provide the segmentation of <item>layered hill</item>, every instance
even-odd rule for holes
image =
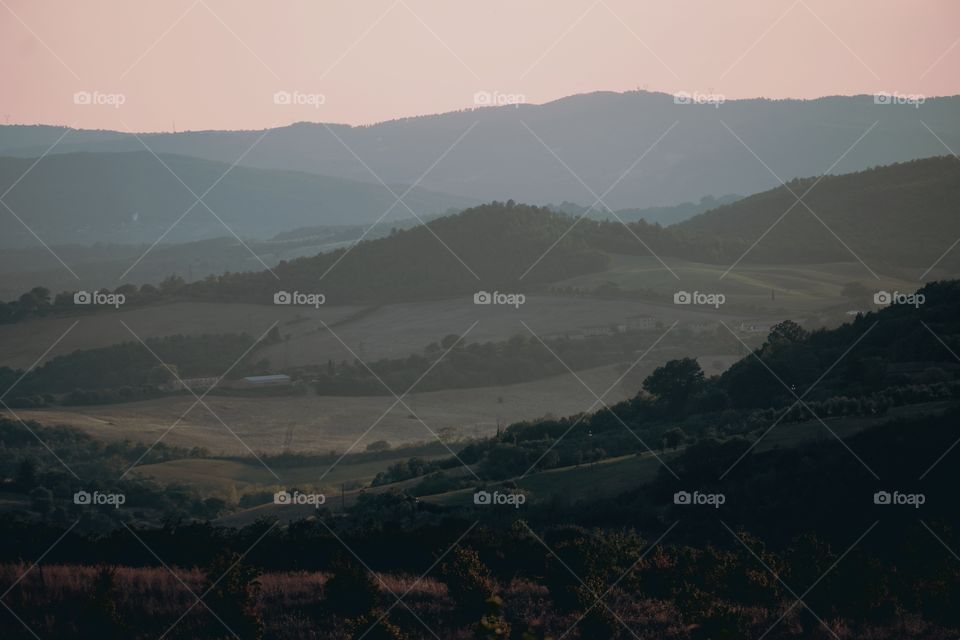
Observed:
[[[369,166],[386,182],[411,183],[443,156],[424,178],[423,187],[484,201],[510,199],[536,204],[566,201],[593,204],[591,190],[600,195],[634,164],[633,170],[603,199],[612,209],[653,207],[696,201],[707,195],[754,193],[778,185],[768,168],[784,179],[823,173],[842,157],[833,169],[836,174],[944,153],[944,145],[960,149],[960,97],[929,98],[920,106],[875,103],[873,96],[839,96],[808,100],[729,100],[719,104],[678,104],[670,94],[643,92],[601,92],[567,97],[550,103],[478,109],[392,121],[365,127],[304,123],[272,129],[251,150],[263,131],[213,131],[154,134],[141,136],[156,152],[186,155],[231,163],[240,158],[245,166],[300,171],[356,180],[370,180]],[[0,153],[37,157],[63,134],[63,129],[38,127],[0,127]],[[140,140],[120,132],[79,131],[68,133],[51,152],[86,150],[131,151],[143,149]]]
[[[874,269],[927,269],[960,237],[960,160],[952,156],[943,156],[884,166],[849,174],[792,180],[787,185],[756,194],[694,217],[671,228],[689,237],[717,243],[726,259],[732,260],[746,252],[745,261],[764,263],[808,263],[852,260],[854,253]],[[945,268],[957,268],[959,256],[948,254],[940,264]]]
[[[854,254],[877,272],[909,274],[912,281],[935,262],[960,235],[960,164],[954,157],[939,157],[887,166],[845,175],[795,180],[785,187],[764,192],[712,210],[677,226],[663,227],[639,221],[624,227],[619,221],[579,219],[542,207],[494,202],[374,240],[311,257],[282,262],[270,273],[228,274],[218,279],[196,283],[188,288],[191,295],[260,300],[279,287],[322,291],[338,303],[438,298],[480,290],[520,291],[607,269],[611,255],[651,255],[729,266],[746,254],[745,263],[779,265],[856,261]],[[960,270],[960,255],[946,254],[931,277]],[[816,183],[804,199],[816,215],[798,203],[779,223],[775,222],[796,200],[790,192],[801,194]]]
[[[160,154],[159,159],[146,150],[117,153],[84,152],[48,155],[34,165],[35,158],[0,157],[0,193],[10,190],[3,200],[46,244],[153,243],[163,236],[164,242],[183,242],[231,235],[217,217],[242,237],[266,238],[297,227],[370,224],[393,206],[395,198],[380,184],[291,171],[255,169],[179,155]],[[419,215],[435,214],[473,204],[469,199],[413,188],[404,200]],[[37,245],[37,240],[13,215],[0,215],[0,246],[12,247]],[[413,217],[404,206],[395,206],[387,221]],[[209,189],[203,200],[213,213],[202,204],[193,203]],[[395,191],[402,194],[407,188],[395,184]]]

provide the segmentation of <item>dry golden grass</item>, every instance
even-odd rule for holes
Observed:
[[[396,400],[393,396],[352,397],[304,396],[242,397],[209,395],[205,400],[212,412],[201,406],[188,410],[195,401],[191,395],[177,396],[123,404],[41,410],[16,410],[20,417],[47,425],[68,424],[106,440],[129,440],[151,443],[162,437],[164,442],[173,445],[205,447],[216,453],[248,455],[250,451],[279,453],[283,450],[288,430],[292,429],[291,450],[316,452],[345,451],[368,429],[377,423],[354,449],[361,452],[368,442],[384,438],[394,444],[435,440],[434,434],[450,428],[455,436],[478,436],[495,432],[498,420],[503,424],[539,417],[546,414],[569,415],[589,409],[596,399],[570,373],[538,381],[508,386],[415,393],[404,399],[423,424],[400,404],[384,414]],[[599,395],[619,377],[616,367],[602,367],[577,373]],[[637,389],[620,385],[604,399],[612,403],[634,395]],[[642,362],[636,370],[644,372],[653,366]],[[187,414],[174,429],[163,435],[182,415]]]

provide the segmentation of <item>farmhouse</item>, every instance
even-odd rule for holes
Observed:
[[[255,388],[279,386],[285,386],[291,384],[291,377],[285,374],[274,374],[272,375],[265,375],[244,377],[242,380],[238,381],[238,387],[247,388]]]

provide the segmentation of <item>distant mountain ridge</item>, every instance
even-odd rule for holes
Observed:
[[[380,184],[288,171],[255,169],[186,156],[159,154],[159,159],[143,149],[124,153],[79,152],[46,156],[31,169],[34,159],[0,157],[0,194],[14,186],[3,200],[46,244],[151,244],[162,237],[164,242],[186,242],[231,235],[217,217],[239,236],[265,239],[297,227],[371,224],[393,206],[395,198]],[[420,216],[441,213],[475,204],[470,199],[413,188],[404,200]],[[12,214],[0,216],[0,247],[36,246],[37,240]],[[398,203],[383,222],[411,218],[410,212]],[[201,203],[184,213],[210,188],[204,200],[214,214]],[[401,185],[392,186],[399,195],[407,189]]]
[[[709,194],[754,193],[779,185],[771,171],[784,180],[823,173],[842,157],[831,172],[838,174],[945,153],[944,145],[923,125],[929,126],[949,148],[960,148],[960,96],[927,99],[921,107],[876,103],[870,95],[826,97],[814,100],[728,100],[720,105],[676,104],[672,95],[646,92],[602,92],[572,96],[541,105],[521,105],[469,110],[397,120],[363,127],[301,123],[270,130],[251,150],[263,131],[215,131],[145,134],[140,137],[158,153],[171,153],[230,163],[241,157],[244,166],[298,171],[362,181],[375,181],[368,168],[387,183],[412,183],[443,156],[422,180],[424,188],[482,201],[512,199],[533,204],[568,201],[590,204],[636,164],[603,199],[611,209],[646,208],[696,201]],[[64,132],[61,128],[0,127],[0,154],[38,157]],[[140,151],[140,140],[118,132],[84,131],[68,133],[53,151]]]

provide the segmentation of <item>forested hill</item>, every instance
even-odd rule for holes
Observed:
[[[539,207],[495,202],[470,209],[460,214],[441,218],[411,229],[397,230],[385,238],[362,242],[352,247],[311,257],[281,263],[273,270],[280,280],[268,272],[231,274],[186,286],[181,292],[191,296],[260,299],[279,289],[323,292],[330,303],[437,298],[481,290],[519,291],[523,287],[552,282],[580,274],[603,270],[608,262],[606,256],[588,241],[588,234],[576,230],[559,239],[572,226],[573,218]],[[542,257],[521,282],[521,276]]]
[[[787,187],[763,192],[714,209],[682,224],[664,227],[641,220],[624,226],[619,221],[579,218],[546,208],[506,202],[493,202],[371,239],[327,253],[281,262],[270,271],[227,273],[190,284],[170,281],[160,288],[161,294],[209,300],[266,302],[279,290],[323,293],[330,304],[394,302],[463,295],[480,290],[526,292],[579,275],[605,271],[612,254],[650,255],[651,250],[659,256],[727,266],[743,257],[744,262],[781,265],[855,261],[854,253],[876,272],[915,280],[940,257],[944,256],[930,277],[951,277],[960,272],[960,251],[947,251],[960,234],[960,161],[952,157],[935,157],[850,174],[793,180]],[[813,212],[793,197],[809,191],[803,199]],[[381,227],[389,229],[390,221],[383,221]]]
[[[280,282],[269,273],[230,274],[191,285],[184,292],[191,296],[258,300],[279,288],[321,291],[337,302],[391,301],[457,295],[481,289],[521,291],[581,274],[605,270],[609,254],[660,255],[716,264],[731,264],[746,253],[745,262],[783,264],[854,261],[853,252],[878,272],[911,274],[914,278],[934,263],[960,234],[960,163],[954,157],[934,157],[850,174],[793,180],[788,186],[757,194],[715,209],[679,225],[663,227],[641,221],[629,223],[629,231],[618,221],[581,219],[535,206],[494,202],[350,248],[280,264],[275,270]],[[945,255],[936,273],[956,273],[960,268],[960,252]],[[816,215],[797,202],[789,190],[799,195],[810,189],[804,200]],[[764,234],[788,208],[789,212],[765,236]]]
[[[785,213],[790,210],[748,254],[747,262],[782,263],[802,263],[852,260],[851,253],[833,234],[837,236],[876,271],[885,267],[927,269],[960,235],[960,160],[952,156],[942,156],[889,165],[849,174],[791,180],[788,185],[753,195],[702,214],[673,227],[678,231],[718,242],[727,254],[745,251]],[[960,254],[946,256],[943,265],[956,268],[960,262]],[[795,195],[804,197],[799,204]]]

